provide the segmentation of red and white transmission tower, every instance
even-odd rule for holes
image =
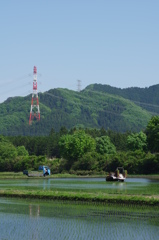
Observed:
[[[33,91],[32,95],[31,108],[30,113],[29,124],[30,126],[34,118],[37,118],[35,119],[40,120],[40,113],[39,102],[38,98],[37,83],[37,70],[36,66],[34,66],[33,73]]]

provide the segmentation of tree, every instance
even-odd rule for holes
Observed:
[[[133,151],[138,150],[145,150],[147,146],[147,138],[146,134],[141,131],[138,133],[134,133],[130,134],[127,138],[127,145],[130,151],[131,150]]]
[[[82,157],[85,153],[90,152],[95,150],[95,141],[92,137],[88,135],[82,130],[77,130],[71,135],[67,134],[62,136],[59,141],[60,151],[62,157],[68,160],[75,161]]]
[[[64,126],[61,127],[59,132],[60,136],[67,134],[68,132],[67,128]]]
[[[29,156],[29,154],[27,150],[26,150],[24,146],[20,146],[18,147],[17,148],[17,152],[18,156]]]
[[[54,128],[51,128],[51,130],[49,134],[49,136],[53,136],[55,133],[55,132]]]
[[[83,158],[81,158],[72,165],[72,169],[75,170],[88,170],[88,171],[97,169],[98,162],[97,160],[98,154],[95,152],[88,152],[81,157]]]
[[[107,136],[101,136],[103,137],[98,137],[94,140],[96,140],[96,151],[101,154],[109,154],[116,153],[116,149],[115,147],[110,140],[111,139]]]
[[[150,121],[149,121],[147,126],[146,129],[147,140],[148,146],[148,150],[152,151],[153,152],[159,152],[159,116],[153,116]]]
[[[54,134],[49,136],[47,140],[47,155],[49,158],[56,157],[54,156],[58,157],[60,156],[59,152],[59,148],[58,144],[59,138],[60,137],[59,134],[55,133]]]
[[[1,159],[15,159],[17,155],[17,151],[16,149],[11,143],[7,142],[0,142],[0,155]]]

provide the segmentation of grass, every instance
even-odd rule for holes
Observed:
[[[72,191],[68,192],[58,191],[31,190],[17,190],[13,189],[11,190],[0,190],[0,196],[8,197],[29,198],[38,199],[57,200],[61,200],[89,202],[104,203],[125,204],[129,205],[131,204],[136,205],[159,206],[159,199],[154,198],[150,198],[142,196],[133,196],[127,195],[123,196],[112,194],[112,195],[101,193],[93,193],[89,192],[85,193]]]
[[[21,172],[16,172],[18,173],[14,172],[0,172],[0,179],[10,179],[11,178],[16,179],[17,177],[17,179],[21,178],[25,178],[28,177]]]

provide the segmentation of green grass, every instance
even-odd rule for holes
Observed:
[[[144,196],[121,196],[113,195],[98,193],[90,193],[68,192],[58,191],[30,190],[15,190],[11,189],[13,190],[0,190],[0,196],[10,197],[31,198],[37,199],[58,200],[78,201],[87,202],[105,203],[124,204],[145,205],[154,206],[159,206],[159,199],[143,197]]]
[[[6,179],[11,178],[15,178],[13,179],[18,178],[26,178],[26,174],[25,176],[22,172],[16,172],[18,173],[12,172],[0,172],[0,179],[4,179],[8,178]]]

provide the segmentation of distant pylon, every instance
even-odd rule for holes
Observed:
[[[81,90],[81,80],[77,80],[77,91],[80,92]]]
[[[35,119],[40,120],[40,113],[39,102],[38,98],[37,83],[37,70],[36,66],[34,66],[33,73],[33,91],[32,95],[31,108],[30,112],[29,125],[31,125],[34,118],[37,118]]]

